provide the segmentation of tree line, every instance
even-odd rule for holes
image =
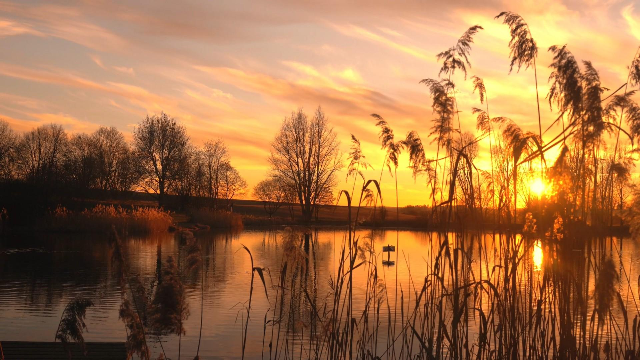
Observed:
[[[165,113],[159,115],[147,116],[134,128],[132,143],[128,143],[122,133],[114,127],[102,127],[90,134],[81,133],[69,134],[58,124],[43,125],[21,134],[14,132],[5,121],[0,120],[0,182],[26,182],[40,187],[53,188],[68,187],[76,189],[98,189],[108,191],[143,191],[158,194],[159,203],[163,205],[166,195],[196,196],[210,198],[215,208],[229,206],[232,200],[246,191],[247,183],[232,164],[227,147],[221,139],[207,141],[201,148],[192,144],[184,126]]]

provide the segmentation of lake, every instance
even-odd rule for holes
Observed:
[[[251,283],[251,262],[244,245],[251,251],[255,267],[263,268],[269,300],[258,274],[255,276],[246,346],[246,358],[269,357],[269,343],[274,329],[290,340],[286,352],[307,354],[309,327],[315,311],[304,301],[307,296],[313,297],[317,304],[325,303],[334,286],[342,249],[347,237],[345,229],[318,229],[309,231],[309,242],[305,244],[303,232],[287,230],[246,230],[237,234],[208,232],[195,233],[202,250],[204,275],[183,275],[189,314],[184,324],[185,332],[181,340],[181,358],[193,359],[198,345],[201,299],[204,299],[202,334],[200,356],[207,359],[241,358],[243,331]],[[92,300],[95,304],[87,310],[85,341],[126,341],[125,327],[118,316],[121,294],[113,263],[108,238],[94,235],[68,235],[52,234],[29,238],[13,238],[0,241],[0,340],[53,341],[62,312],[69,301],[80,297]],[[380,326],[376,351],[379,356],[389,349],[387,324],[390,316],[400,319],[400,304],[395,313],[397,279],[398,297],[405,301],[404,313],[419,293],[440,249],[443,235],[422,231],[360,230],[356,233],[362,253],[373,254],[373,261],[364,263],[353,271],[353,305],[356,312],[371,300],[371,265],[376,265],[380,299],[385,298],[391,309],[384,305],[378,315]],[[185,264],[185,241],[175,234],[163,234],[143,238],[131,237],[121,239],[130,273],[138,276],[149,289],[157,282],[159,265],[170,256],[177,260],[179,268]],[[467,249],[458,259],[468,258],[475,281],[494,277],[501,263],[500,236],[492,234],[469,234],[459,238],[449,233],[451,246]],[[627,304],[636,314],[637,284],[640,255],[638,243],[630,240],[606,239],[601,247],[593,247],[592,252],[611,252],[622,280],[616,287]],[[521,246],[522,287],[538,289],[544,278],[546,258],[556,256],[537,240],[529,246]],[[279,280],[284,261],[288,262],[288,274],[297,274],[296,284],[302,284],[307,291],[300,291],[294,300],[287,301],[288,325],[264,327],[265,320],[273,319]],[[178,359],[178,335],[157,336],[150,335],[148,341],[154,359],[161,352],[159,338],[168,357]],[[397,252],[383,253],[382,247],[397,243]],[[473,334],[477,318],[472,314],[467,314],[470,319],[469,332]],[[579,257],[584,257],[584,249],[570,249]],[[285,288],[291,290],[296,286],[291,279]],[[615,319],[622,319],[619,310],[615,310]],[[592,288],[594,280],[592,276],[588,281]]]

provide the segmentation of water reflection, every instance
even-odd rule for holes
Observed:
[[[544,256],[542,247],[542,243],[540,240],[536,240],[535,244],[534,245],[532,259],[535,271],[539,271],[542,270],[543,260]]]
[[[197,240],[202,249],[204,273],[183,278],[191,315],[184,323],[186,333],[182,339],[182,354],[184,358],[193,358],[198,341],[201,303],[205,306],[200,354],[202,358],[210,358],[214,355],[229,358],[241,357],[241,333],[250,288],[251,268],[249,257],[241,245],[248,246],[254,258],[255,266],[265,269],[265,282],[270,298],[264,294],[261,282],[255,283],[246,351],[248,358],[260,357],[263,351],[264,317],[287,337],[299,342],[310,331],[323,325],[316,322],[310,302],[322,304],[333,292],[346,233],[341,229],[327,229],[311,231],[294,231],[289,229],[275,232],[263,231],[247,231],[240,234],[197,233]],[[34,239],[17,239],[0,243],[0,340],[51,341],[64,307],[70,299],[80,296],[94,300],[96,306],[88,311],[86,341],[124,341],[126,334],[123,324],[118,318],[120,291],[107,239],[91,236],[50,236]],[[353,296],[354,308],[361,308],[366,301],[373,301],[367,288],[371,283],[372,273],[379,278],[379,286],[386,286],[385,301],[394,306],[404,293],[405,300],[422,286],[421,281],[429,274],[445,240],[451,246],[456,268],[462,278],[499,281],[507,264],[503,263],[503,239],[500,235],[470,233],[463,236],[414,231],[363,231],[356,233],[361,251],[374,254],[374,262],[360,267],[353,274],[354,283]],[[185,242],[170,234],[161,236],[123,239],[130,270],[149,288],[160,281],[160,267],[171,256],[181,264],[185,259]],[[543,260],[553,265],[553,258],[560,258],[558,251],[566,252],[557,266],[567,266],[573,271],[578,268],[570,260],[585,254],[574,249],[561,247],[550,253],[545,253],[543,243],[538,240],[532,245],[519,247],[526,269],[544,272]],[[638,279],[638,252],[636,242],[629,242],[618,261],[629,269],[629,278]],[[177,354],[177,336],[164,336],[163,341],[168,355]],[[607,245],[594,251],[609,251],[622,245],[621,240],[608,239]],[[400,244],[389,257],[382,253],[383,246],[396,244],[396,236]],[[385,324],[389,315],[385,309],[375,320]],[[150,341],[153,357],[161,351],[156,341]],[[282,295],[286,291],[285,301],[276,307],[277,297]],[[385,260],[396,261],[393,267],[382,266]],[[526,283],[522,285],[537,289],[539,282]],[[384,340],[387,330],[383,326],[378,336]],[[593,276],[586,279],[586,286],[593,286]],[[621,295],[627,299],[626,287],[621,287]],[[370,267],[377,264],[377,273]],[[541,281],[537,275],[532,281]]]

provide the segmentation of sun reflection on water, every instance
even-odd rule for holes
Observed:
[[[532,256],[534,268],[535,271],[539,271],[542,269],[543,257],[543,252],[542,245],[540,240],[536,240],[533,251],[533,256]]]

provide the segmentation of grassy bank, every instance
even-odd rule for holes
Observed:
[[[191,209],[187,212],[190,217],[192,222],[199,224],[203,224],[215,229],[224,229],[241,230],[243,227],[243,216],[239,214],[222,210],[215,210],[204,208],[197,209]]]
[[[42,219],[39,228],[44,231],[65,232],[107,233],[114,227],[122,232],[133,235],[144,235],[169,231],[168,230],[173,221],[170,213],[161,209],[153,208],[135,207],[131,209],[126,209],[121,207],[109,205],[97,205],[95,207],[78,212],[71,211],[61,206],[50,212]]]

